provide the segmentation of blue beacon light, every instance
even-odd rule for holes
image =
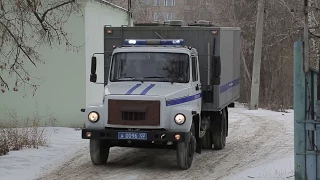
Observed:
[[[184,40],[182,39],[151,39],[126,39],[125,41],[125,45],[156,45],[178,45],[183,46],[184,42]]]

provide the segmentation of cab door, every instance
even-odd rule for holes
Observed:
[[[191,57],[192,65],[192,87],[191,92],[192,90],[192,96],[193,94],[195,99],[193,104],[197,107],[197,111],[200,112],[201,108],[202,99],[201,94],[201,86],[199,74],[199,67],[198,58],[197,56],[193,56]]]

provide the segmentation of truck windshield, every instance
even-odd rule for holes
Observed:
[[[164,82],[189,83],[189,55],[180,53],[174,53],[152,52],[130,52],[126,53],[117,53],[113,56],[113,60],[110,77],[111,82],[120,81],[155,81]]]

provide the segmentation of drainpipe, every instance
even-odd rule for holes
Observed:
[[[128,10],[127,15],[128,13],[128,25],[130,28],[131,24],[131,16],[132,2],[131,0],[128,0]]]

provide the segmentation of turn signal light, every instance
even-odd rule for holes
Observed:
[[[90,138],[91,136],[91,132],[86,132],[86,136]]]
[[[175,137],[176,140],[180,140],[180,135],[178,134],[176,134]]]

